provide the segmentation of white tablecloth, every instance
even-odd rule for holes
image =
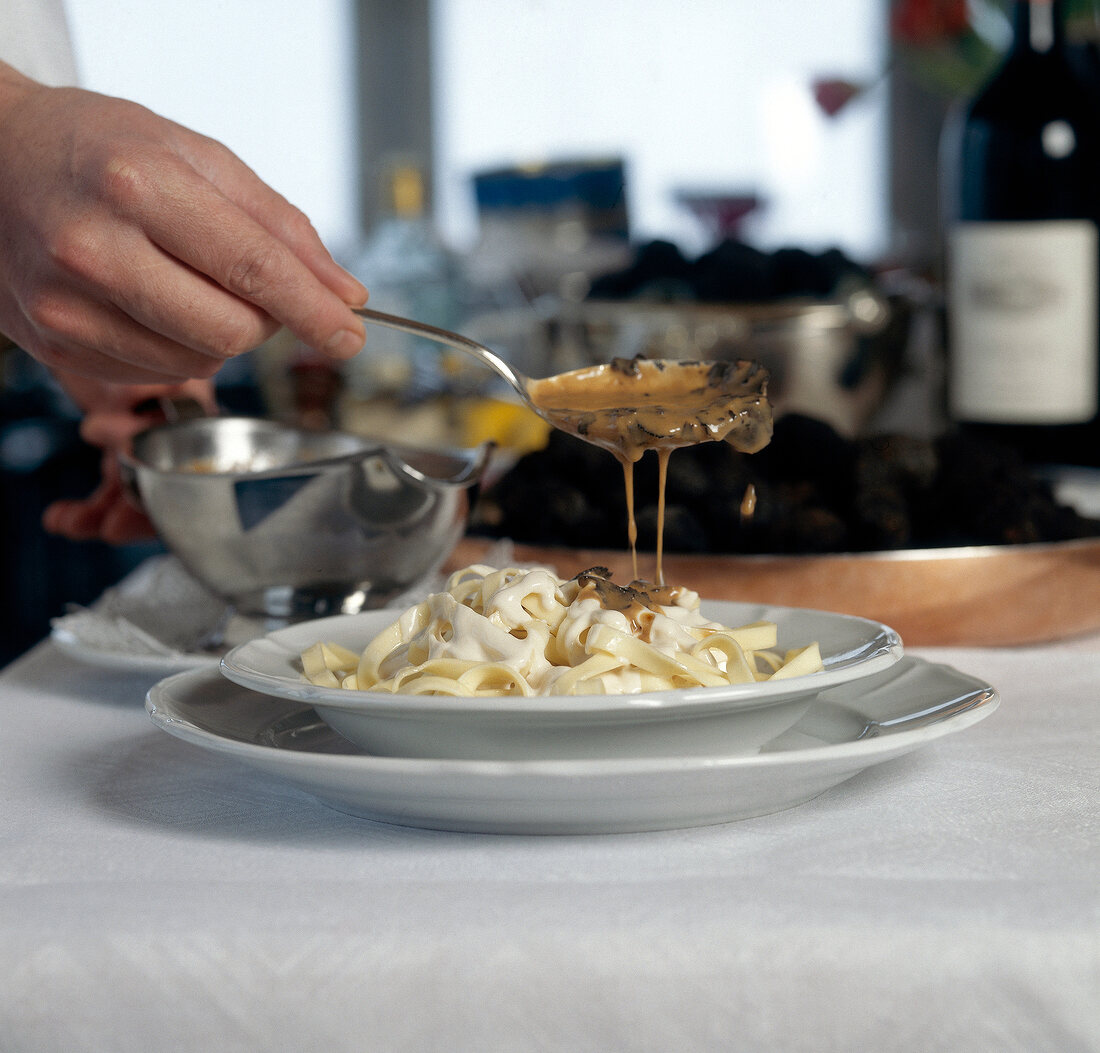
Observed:
[[[1100,930],[1097,817],[1100,638],[1038,649],[922,652],[993,682],[1004,701],[988,721],[861,775],[792,811],[722,826],[642,835],[531,838],[416,831],[347,817],[233,760],[173,739],[152,726],[141,704],[150,678],[82,666],[47,642],[0,674],[0,1051],[542,1050],[1057,1051],[1100,1050]]]

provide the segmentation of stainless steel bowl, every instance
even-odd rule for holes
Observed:
[[[473,492],[485,468],[489,449],[447,452],[412,449],[338,433],[313,433],[262,420],[224,417],[196,419],[152,428],[135,438],[132,456],[123,459],[123,472],[164,542],[196,578],[243,615],[286,621],[377,607],[437,570],[464,532]]]

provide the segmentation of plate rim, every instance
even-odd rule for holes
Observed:
[[[995,687],[946,663],[906,655],[910,668],[940,669],[971,683],[972,687],[963,696],[963,704],[943,716],[910,729],[886,730],[878,735],[862,735],[845,742],[739,755],[657,756],[568,759],[479,759],[384,757],[363,752],[336,754],[292,750],[225,737],[166,711],[170,703],[157,704],[157,696],[177,688],[181,681],[206,682],[248,695],[249,689],[219,676],[216,670],[201,668],[177,672],[153,685],[146,694],[146,711],[155,725],[173,736],[220,753],[254,759],[278,757],[289,767],[305,765],[352,772],[362,769],[420,777],[463,774],[470,777],[501,778],[522,775],[564,778],[593,778],[638,774],[658,774],[792,766],[865,759],[869,766],[877,758],[884,759],[977,724],[996,711],[1002,698]],[[294,702],[308,709],[310,704],[294,700],[280,700],[285,705]],[[943,705],[959,701],[959,697],[943,700]]]

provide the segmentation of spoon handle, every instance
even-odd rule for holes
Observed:
[[[499,374],[526,402],[531,403],[527,389],[527,379],[502,358],[485,346],[462,335],[424,323],[366,308],[353,308],[354,312],[368,322],[421,337],[465,353],[475,358]]]

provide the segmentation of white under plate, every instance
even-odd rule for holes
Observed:
[[[170,672],[204,667],[217,669],[221,656],[215,653],[185,652],[162,654],[144,650],[139,645],[127,646],[125,641],[100,644],[90,642],[83,636],[69,630],[68,626],[55,626],[51,632],[51,640],[66,655],[80,662],[106,669],[129,673],[148,673],[163,676]]]
[[[52,620],[51,640],[67,655],[81,662],[113,670],[160,675],[197,667],[216,667],[225,648],[203,650],[200,642],[224,631],[227,614],[226,604],[206,591],[173,556],[156,555],[147,560],[115,586],[107,590],[91,608],[74,608]]]
[[[429,758],[532,760],[751,753],[796,723],[817,691],[872,675],[894,664],[902,654],[901,640],[891,629],[878,623],[846,615],[753,604],[703,602],[703,615],[730,627],[766,620],[778,624],[779,652],[818,642],[825,671],[787,679],[616,695],[444,697],[319,687],[303,679],[299,655],[316,642],[335,642],[357,653],[398,616],[392,610],[326,618],[287,627],[235,647],[222,661],[223,673],[239,685],[281,698],[311,703],[331,726],[374,755]]]
[[[339,811],[397,825],[474,832],[529,834],[613,833],[710,825],[776,812],[805,802],[861,771],[975,724],[995,710],[998,699],[993,687],[951,668],[907,656],[885,672],[820,693],[799,723],[756,755],[634,758],[551,761],[481,761],[370,757],[331,730],[308,704],[255,694],[208,670],[192,670],[163,680],[150,691],[145,705],[155,723],[169,733],[207,749],[230,755],[264,772],[286,780]]]

